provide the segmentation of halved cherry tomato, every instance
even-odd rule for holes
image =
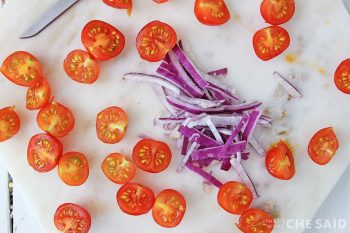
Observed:
[[[37,82],[42,78],[42,67],[39,61],[31,54],[27,52],[23,51],[17,51],[8,56],[5,60],[2,65],[1,71],[5,77],[15,84],[28,87],[33,85]]]
[[[171,150],[167,144],[163,142],[150,139],[142,139],[134,146],[133,151],[133,159],[137,167],[147,172],[154,173],[158,173],[164,170],[169,166],[172,156]]]
[[[109,6],[114,8],[121,9],[127,9],[127,14],[130,16],[132,12],[132,0],[103,0],[104,3]]]
[[[287,31],[281,27],[277,26],[272,26],[262,29],[255,33],[253,40],[254,49],[256,54],[261,60],[266,61],[271,59],[277,56],[283,52],[289,47],[290,43],[290,39],[289,35]]]
[[[59,161],[58,166],[58,172],[59,176],[64,183],[71,186],[79,186],[83,184],[87,179],[89,175],[89,167],[88,162],[84,154],[77,152],[68,152],[64,154],[63,154]]]
[[[61,142],[52,136],[44,133],[42,133],[34,136],[30,139],[27,150],[27,157],[29,165],[39,172],[48,172],[54,169],[58,163],[59,160],[62,155],[63,148]]]
[[[80,206],[76,204],[69,203],[65,203],[58,207],[55,213],[54,218],[54,223],[57,229],[62,232],[67,233],[88,233],[90,229],[91,225],[91,219],[90,215],[87,210]]]
[[[111,59],[117,56],[121,53],[124,48],[125,44],[125,38],[123,34],[117,29],[111,25],[105,22],[97,20],[94,20],[87,23],[84,27],[82,31],[81,38],[82,42],[85,47],[89,52],[94,59],[103,61]]]
[[[166,189],[159,193],[155,200],[152,212],[152,215],[155,222],[161,226],[168,228],[173,228],[180,224],[184,216],[186,209],[186,203],[185,199],[178,191],[170,189]]]
[[[295,172],[295,167],[293,154],[291,150],[287,144],[283,141],[282,140],[276,144],[273,145],[269,150],[266,155],[265,162],[267,170],[270,174],[276,178],[284,180],[288,180],[292,178],[294,176]]]
[[[124,110],[115,106],[107,108],[102,111],[98,113],[96,121],[96,129],[97,135],[100,140],[105,143],[112,144],[120,142],[124,137],[126,133],[128,122],[127,116]]]
[[[64,69],[68,76],[75,81],[82,83],[90,84],[95,82],[98,78],[100,73],[99,65],[96,61],[91,58],[89,53],[85,51],[81,50],[74,50],[68,54],[66,59],[64,61]]]
[[[103,172],[108,179],[117,184],[123,184],[127,183],[132,180],[135,176],[136,170],[135,165],[130,161],[123,155],[118,153],[113,153],[109,155],[108,155],[103,162],[101,167]]]
[[[339,142],[336,135],[335,134],[332,127],[328,127],[330,128],[326,128],[322,129],[315,134],[310,141],[308,147],[308,153],[311,159],[316,163],[320,165],[326,165],[332,159],[339,147]]]
[[[168,0],[152,0],[155,2],[159,4],[162,3],[168,2]]]
[[[158,21],[152,21],[143,27],[139,33],[137,37],[136,44],[138,52],[141,58],[151,62],[156,62],[162,60],[166,55],[168,51],[172,49],[175,45],[177,41],[177,36],[175,30],[169,25],[165,23]]]
[[[237,182],[233,181],[232,181],[225,183],[220,189],[218,193],[217,198],[219,205],[225,210],[230,213],[235,214],[241,214],[244,210],[248,209],[253,199],[253,195],[249,188],[244,184]]]
[[[216,26],[224,24],[230,19],[230,13],[224,1],[225,0],[196,0],[194,8],[194,12],[198,20],[205,25],[212,26]]]
[[[26,108],[30,110],[34,110],[39,109],[43,107],[49,102],[51,94],[50,87],[48,81],[45,79],[41,79],[36,83],[32,86],[29,87],[26,96]]]
[[[127,214],[136,216],[145,214],[149,212],[154,204],[155,196],[152,190],[145,186],[135,183],[126,183],[118,190],[116,198],[119,206],[121,210]]]
[[[20,127],[20,119],[16,112],[14,111],[15,107],[11,106],[12,107],[7,107],[0,110],[0,142],[6,141],[12,137],[19,131]]]
[[[346,94],[350,94],[350,59],[346,59],[348,60],[344,60],[338,67],[335,72],[334,77],[334,81],[337,88],[341,91]]]
[[[51,100],[47,105],[38,112],[37,117],[37,123],[40,129],[58,138],[64,137],[72,131],[74,127],[75,123],[74,116],[70,109],[55,101]]]
[[[242,232],[247,233],[268,233],[272,232],[273,229],[275,224],[273,218],[267,213],[259,209],[255,208],[251,209],[249,209],[243,212],[239,219],[239,224],[235,224]]]
[[[263,0],[260,7],[261,14],[267,23],[274,25],[279,25],[285,23],[290,20],[293,16],[295,11],[295,1],[293,0]]]

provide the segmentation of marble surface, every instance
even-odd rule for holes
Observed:
[[[269,62],[262,62],[254,55],[251,39],[255,31],[266,26],[259,13],[259,1],[227,1],[233,17],[229,23],[221,27],[206,27],[198,23],[193,14],[193,1],[178,0],[159,6],[147,0],[136,1],[131,19],[124,12],[109,8],[96,0],[83,0],[37,37],[27,40],[17,39],[21,32],[52,4],[55,0],[41,1],[11,0],[0,11],[0,42],[1,46],[0,61],[14,50],[26,50],[36,55],[43,64],[45,77],[50,81],[56,100],[72,108],[77,120],[74,132],[62,140],[66,151],[76,150],[87,154],[91,168],[91,174],[87,182],[81,187],[68,187],[59,180],[56,170],[47,174],[36,174],[26,163],[26,145],[33,134],[40,132],[35,122],[36,113],[25,110],[25,88],[17,87],[4,78],[0,78],[0,106],[15,105],[22,119],[22,129],[13,139],[0,144],[0,160],[19,183],[22,192],[45,232],[56,232],[51,218],[57,206],[64,202],[76,202],[86,207],[92,215],[93,222],[91,232],[110,232],[117,228],[120,233],[133,232],[148,233],[153,232],[224,233],[239,232],[233,225],[237,218],[222,211],[216,203],[216,189],[206,193],[202,191],[202,179],[188,171],[176,175],[175,168],[180,161],[174,142],[163,136],[161,128],[153,126],[153,118],[165,113],[158,99],[149,86],[121,80],[122,74],[129,71],[154,72],[156,65],[139,60],[134,43],[137,33],[143,25],[152,20],[159,19],[172,25],[191,51],[194,60],[204,71],[228,66],[230,74],[228,80],[244,99],[260,99],[272,115],[278,119],[283,111],[288,113],[286,118],[277,120],[272,130],[260,132],[257,136],[266,144],[279,139],[278,133],[285,130],[289,132],[284,137],[293,145],[297,170],[296,176],[289,182],[275,180],[265,171],[263,159],[254,157],[244,164],[255,182],[261,196],[252,206],[270,209],[277,215],[280,225],[274,232],[303,232],[299,229],[290,228],[284,223],[291,219],[308,219],[312,218],[349,163],[350,159],[346,153],[350,148],[349,120],[350,109],[346,108],[349,97],[337,91],[333,84],[332,75],[340,61],[350,56],[349,52],[350,20],[340,0],[296,0],[297,10],[294,18],[284,26],[291,34],[291,46],[283,55]],[[174,229],[162,229],[154,223],[150,215],[131,217],[121,213],[116,204],[115,195],[118,187],[106,179],[100,170],[100,164],[105,156],[112,152],[123,152],[130,155],[133,145],[137,142],[139,133],[167,141],[172,147],[175,156],[169,169],[162,174],[152,175],[138,171],[136,181],[151,186],[156,193],[165,188],[179,189],[186,197],[188,209],[181,225]],[[80,32],[85,23],[92,19],[101,19],[113,24],[125,34],[127,42],[124,52],[115,60],[101,64],[101,77],[94,85],[88,86],[75,83],[66,76],[62,67],[63,59],[72,49],[83,48],[80,42]],[[97,111],[112,105],[122,106],[128,113],[130,126],[124,140],[116,145],[104,145],[96,137],[94,124]],[[306,148],[309,139],[317,130],[330,125],[334,127],[341,143],[337,156],[325,167],[317,166],[308,158]],[[276,70],[291,77],[304,95],[302,99],[287,101],[271,74]],[[218,174],[224,181],[238,178],[232,172]]]

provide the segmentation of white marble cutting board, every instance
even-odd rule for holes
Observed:
[[[285,25],[291,36],[291,47],[283,54],[270,62],[262,62],[254,54],[251,42],[254,31],[266,26],[259,13],[260,0],[251,1],[228,0],[227,4],[232,14],[232,21],[221,27],[206,27],[197,22],[193,13],[193,0],[171,0],[168,4],[156,5],[150,0],[135,0],[133,14],[130,18],[122,11],[107,7],[99,0],[82,0],[73,8],[37,37],[25,40],[17,39],[21,32],[56,1],[54,0],[8,0],[4,8],[0,9],[0,61],[15,50],[26,50],[36,55],[43,65],[45,77],[50,81],[56,100],[72,108],[76,118],[75,131],[63,139],[64,151],[78,150],[86,154],[90,164],[90,177],[82,187],[68,187],[61,182],[56,171],[46,174],[35,173],[27,164],[26,155],[27,144],[31,136],[40,131],[35,122],[36,112],[25,110],[25,88],[19,87],[0,76],[0,107],[15,105],[22,122],[22,128],[14,138],[0,144],[0,160],[8,169],[20,186],[25,197],[42,226],[45,232],[56,232],[53,222],[53,215],[57,206],[64,202],[74,202],[85,206],[92,215],[92,233],[118,232],[159,233],[227,233],[238,232],[234,225],[238,218],[221,210],[216,202],[216,192],[214,188],[208,193],[202,191],[202,179],[187,170],[177,175],[174,170],[180,159],[172,141],[163,136],[161,128],[153,126],[153,118],[165,113],[157,97],[149,86],[121,80],[122,74],[129,71],[153,72],[157,65],[139,60],[135,47],[135,38],[141,27],[151,20],[159,19],[173,25],[181,39],[189,46],[196,62],[204,71],[225,66],[229,68],[229,81],[244,99],[260,99],[275,112],[285,110],[288,114],[288,119],[276,123],[272,133],[266,132],[260,136],[266,144],[277,139],[276,134],[280,130],[287,129],[289,133],[286,137],[294,147],[297,173],[293,179],[287,182],[274,179],[265,171],[263,159],[254,157],[244,164],[255,182],[261,197],[252,204],[262,208],[268,203],[274,203],[274,208],[279,214],[280,226],[274,231],[279,233],[301,232],[301,230],[288,228],[284,222],[289,219],[311,219],[350,161],[348,153],[350,149],[349,97],[337,91],[333,83],[333,73],[340,61],[350,56],[350,20],[340,0],[296,0],[297,8],[294,18]],[[169,170],[155,176],[138,171],[135,181],[151,186],[156,193],[165,188],[173,188],[182,192],[186,198],[188,209],[181,225],[174,229],[164,229],[155,224],[150,214],[138,217],[131,217],[121,213],[114,199],[118,187],[106,179],[100,170],[100,165],[104,157],[111,152],[123,152],[130,156],[133,145],[137,142],[139,133],[166,141],[172,146],[174,157]],[[62,68],[63,59],[71,50],[83,47],[80,41],[81,28],[91,19],[101,19],[114,25],[126,35],[126,46],[124,51],[116,60],[101,63],[101,78],[91,86],[79,84],[68,78]],[[117,145],[104,145],[97,138],[95,132],[95,119],[97,112],[111,105],[121,106],[127,111],[129,118],[129,128],[125,139]],[[310,138],[317,130],[327,126],[333,126],[340,140],[340,149],[331,163],[325,167],[316,166],[308,157],[306,148]],[[304,98],[285,102],[275,100],[277,84],[271,75],[275,69],[286,75],[295,75],[295,82],[303,93]],[[225,180],[237,178],[232,170],[227,176],[220,174]],[[288,54],[297,59],[293,62],[287,62],[285,58]]]

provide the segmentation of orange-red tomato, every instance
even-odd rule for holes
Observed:
[[[58,207],[55,213],[54,218],[54,223],[57,229],[62,232],[67,233],[88,233],[90,229],[91,225],[91,219],[90,215],[87,210],[80,206],[76,204],[69,203],[65,203]]]
[[[15,107],[11,106],[12,107],[7,107],[0,110],[0,142],[6,141],[12,137],[19,131],[20,127],[20,119],[16,112],[14,111]]]
[[[64,154],[63,154],[59,161],[58,166],[58,172],[59,176],[64,183],[71,186],[79,186],[83,184],[87,179],[89,175],[89,167],[88,162],[84,154],[77,152],[68,152]]]
[[[337,88],[341,91],[346,94],[350,94],[350,59],[346,59],[348,60],[344,60],[338,67],[335,72],[334,77],[334,81]]]
[[[290,39],[289,35],[287,31],[281,27],[277,26],[271,26],[260,30],[256,32],[253,38],[253,42],[254,48],[256,54],[261,60],[266,61],[271,59],[279,55],[285,51],[289,47],[290,43]]]
[[[285,23],[290,20],[293,16],[295,11],[295,1],[293,0],[263,0],[260,7],[261,14],[267,23],[274,25],[279,25]]]
[[[130,16],[132,12],[132,0],[103,0],[104,3],[109,6],[114,8],[121,9],[127,9],[127,14]]]
[[[320,165],[325,165],[330,162],[330,161],[334,156],[339,147],[339,142],[333,130],[333,128],[329,127],[330,128],[326,128],[322,129],[315,134],[310,141],[308,147],[308,153],[311,159],[316,163]]]
[[[49,84],[47,80],[45,79],[41,79],[36,83],[28,88],[28,90],[26,96],[26,108],[30,110],[35,110],[43,108],[49,101],[50,99],[51,93]]]
[[[267,213],[259,209],[253,208],[254,209],[249,209],[243,212],[239,219],[239,224],[235,224],[242,232],[247,233],[269,233],[273,230],[275,223],[274,224],[274,219]]]
[[[39,61],[31,54],[27,52],[23,51],[17,51],[8,56],[4,61],[2,65],[1,71],[5,77],[15,84],[22,86],[28,87],[33,85],[37,82],[42,78],[42,67]]]
[[[113,153],[109,155],[104,159],[104,160],[101,167],[103,172],[108,179],[117,184],[124,184],[129,182],[135,177],[136,169],[135,165],[130,161],[123,155],[119,153]]]
[[[198,20],[205,25],[212,26],[216,26],[224,24],[230,19],[230,13],[224,1],[225,0],[196,0],[194,8],[194,12]]]
[[[139,33],[137,37],[136,44],[138,52],[141,58],[151,62],[156,62],[162,60],[166,55],[168,51],[172,49],[175,45],[177,41],[177,36],[175,30],[169,25],[165,23],[158,21],[152,21],[143,27]]]

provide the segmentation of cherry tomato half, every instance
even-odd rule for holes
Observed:
[[[97,20],[94,20],[87,23],[82,30],[81,39],[84,46],[94,59],[103,61],[111,59],[117,56],[121,53],[124,48],[125,42],[125,38],[123,34],[117,29],[111,25],[105,22]]]
[[[256,54],[261,60],[266,61],[271,59],[279,55],[283,52],[289,47],[290,43],[290,39],[289,35],[287,31],[281,27],[277,26],[272,26],[262,29],[255,33],[253,40],[254,49]]]
[[[12,137],[19,131],[20,127],[20,119],[16,112],[14,111],[15,107],[13,106],[11,107],[7,107],[0,110],[0,142],[6,141]]]
[[[74,127],[75,123],[74,116],[70,109],[55,101],[51,100],[47,105],[38,112],[37,117],[37,123],[40,129],[58,138],[64,137],[72,131]]]
[[[68,76],[75,81],[82,83],[90,84],[95,82],[98,78],[100,73],[99,65],[96,61],[91,58],[89,53],[85,51],[81,50],[74,50],[68,54],[66,59],[64,61],[64,69]]]
[[[127,9],[127,14],[130,16],[132,12],[132,0],[103,0],[104,3],[109,6],[114,8],[121,9]]]
[[[77,152],[68,152],[64,154],[63,154],[59,161],[58,166],[58,172],[59,176],[64,183],[71,186],[79,186],[83,184],[87,179],[89,175],[89,167],[88,162],[84,154]]]
[[[308,153],[311,159],[316,163],[320,165],[326,165],[334,156],[339,147],[339,142],[333,130],[333,128],[329,127],[330,128],[326,128],[322,129],[315,134],[311,139],[308,146]]]
[[[291,150],[285,142],[281,140],[281,141],[271,147],[268,151],[266,155],[265,162],[267,171],[274,177],[280,179],[284,180],[288,180],[292,178],[294,176],[295,172],[295,167],[293,154]]]
[[[169,25],[165,23],[158,21],[152,21],[143,27],[139,33],[136,40],[136,44],[138,52],[141,58],[151,62],[156,62],[162,60],[166,55],[168,51],[172,49],[175,45],[177,41],[177,36],[175,30]]]
[[[49,102],[51,94],[50,87],[48,81],[45,79],[41,79],[36,83],[28,88],[28,90],[26,96],[26,108],[29,110],[36,110],[42,108]]]
[[[224,1],[222,0],[196,0],[194,8],[194,12],[197,18],[202,24],[210,26],[216,26],[224,24],[230,19],[230,13]]]
[[[169,166],[172,156],[171,150],[167,144],[163,142],[150,139],[142,139],[134,146],[133,151],[133,159],[137,167],[147,172],[154,173],[158,173],[164,170]]]
[[[239,219],[239,224],[235,224],[242,232],[247,233],[268,233],[272,232],[273,229],[275,224],[273,218],[267,213],[259,209],[253,208],[254,209],[249,209],[243,212]]]
[[[81,233],[88,233],[90,229],[91,225],[91,219],[90,215],[87,211],[87,210],[80,206],[76,204],[69,203],[65,203],[58,207],[55,213],[54,218],[54,223],[57,229],[62,232],[67,233],[74,233],[72,232]]]
[[[337,88],[341,91],[346,94],[350,94],[350,59],[346,59],[348,60],[344,60],[338,67],[335,72],[334,77],[334,81]]]
[[[34,136],[30,139],[27,150],[27,157],[29,165],[39,172],[48,172],[54,169],[58,163],[59,160],[62,155],[63,148],[61,142],[52,136],[44,133],[42,133]]]
[[[103,172],[108,179],[117,184],[124,184],[129,182],[135,177],[136,169],[134,164],[130,161],[123,155],[118,153],[113,153],[109,155],[108,155],[103,162],[101,167]]]
[[[127,214],[136,216],[145,214],[149,212],[154,204],[155,196],[152,190],[145,186],[135,183],[126,183],[118,190],[116,198],[119,206],[121,210]]]
[[[241,214],[244,210],[248,209],[253,199],[253,195],[249,188],[244,184],[237,182],[233,181],[232,181],[225,183],[220,189],[218,193],[217,198],[219,205],[225,210],[230,213],[235,214]]]
[[[162,3],[168,2],[168,0],[152,0],[155,2],[159,4]]]
[[[274,25],[279,25],[285,23],[290,20],[293,16],[295,11],[295,1],[293,0],[263,0],[260,7],[261,14],[267,23]]]
[[[168,228],[173,228],[180,224],[184,216],[186,209],[186,203],[185,199],[178,191],[170,189],[166,189],[159,193],[155,200],[152,212],[152,215],[155,222],[161,226]]]
[[[33,85],[42,78],[42,67],[39,61],[31,54],[27,52],[23,51],[17,51],[8,56],[5,60],[2,65],[1,71],[6,78],[12,82],[18,85],[28,87]]]

